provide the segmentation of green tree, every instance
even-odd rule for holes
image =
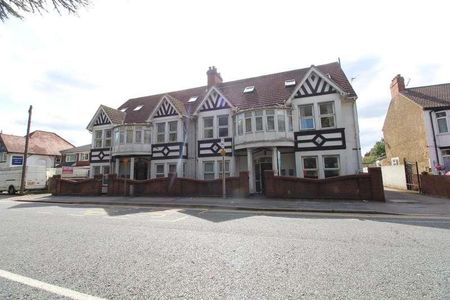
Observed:
[[[371,164],[375,162],[378,159],[385,156],[385,154],[386,156],[384,139],[380,139],[382,140],[376,142],[369,152],[365,153],[364,157],[363,158],[363,163],[366,164]]]
[[[53,0],[49,1],[45,0],[0,0],[0,20],[4,21],[10,17],[23,18],[22,14],[23,12],[28,13],[40,13],[43,11],[47,11],[48,6],[53,7],[59,14],[63,10],[70,13],[74,13],[81,7],[87,5],[89,0]]]

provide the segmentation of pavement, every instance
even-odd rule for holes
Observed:
[[[195,197],[121,197],[99,196],[53,196],[49,194],[34,194],[19,196],[0,196],[0,200],[6,198],[14,201],[52,203],[66,204],[143,206],[154,207],[193,208],[246,210],[255,211],[305,212],[351,213],[406,215],[439,216],[450,217],[450,199],[422,195],[415,192],[385,189],[386,202],[378,202],[346,200],[303,200],[269,199],[261,197],[239,198]]]
[[[159,208],[105,205],[101,206],[91,205],[23,202],[13,201],[4,196],[0,202],[0,299],[226,299],[447,299],[450,294],[450,218],[367,214],[269,212],[183,208]]]

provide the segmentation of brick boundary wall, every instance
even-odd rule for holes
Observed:
[[[108,195],[113,196],[123,196],[127,195],[142,196],[222,196],[222,179],[208,180],[200,180],[188,178],[177,177],[175,173],[170,173],[168,177],[157,178],[145,180],[134,180],[119,178],[114,174],[109,175]],[[249,195],[249,179],[248,172],[241,172],[239,176],[226,178],[226,195],[236,197],[245,197]]]
[[[334,177],[323,179],[311,179],[282,176],[275,176],[271,170],[265,171],[265,185],[266,189],[265,193],[268,198],[285,198],[308,199],[324,199],[347,200],[354,200],[385,201],[382,177],[381,168],[369,168],[368,173],[364,174],[351,175]]]
[[[440,175],[420,175],[421,189],[422,193],[430,195],[445,197],[450,198],[450,176]]]
[[[93,178],[80,180],[76,180],[62,179],[60,175],[54,175],[49,181],[48,187],[49,191],[52,195],[101,195],[102,191],[102,175],[97,175]]]

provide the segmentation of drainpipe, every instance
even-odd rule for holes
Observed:
[[[436,138],[434,127],[432,116],[432,112],[430,109],[429,114],[431,126],[433,137],[434,146],[436,158],[437,164],[440,164],[438,153],[437,147]]]
[[[361,162],[361,152],[359,136],[359,127],[358,116],[356,106],[356,99],[354,99],[353,104],[353,113],[355,128],[355,140],[356,144],[357,158],[358,170],[360,173],[362,165]]]

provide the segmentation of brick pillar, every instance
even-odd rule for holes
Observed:
[[[249,172],[245,171],[239,173],[239,195],[245,197],[249,195]]]
[[[384,190],[382,177],[381,168],[379,167],[374,167],[372,168],[368,168],[368,173],[370,176],[372,199],[374,201],[380,201],[384,202],[385,200]]]
[[[117,193],[117,174],[109,174],[108,179],[108,190],[107,194],[110,196],[118,194]]]
[[[90,192],[94,193],[92,194],[101,195],[102,193],[102,185],[103,175],[101,174],[97,174],[99,175],[94,175],[95,185],[95,190]]]
[[[275,189],[274,183],[275,185],[274,178],[274,174],[273,170],[266,170],[262,176],[265,176],[265,196],[268,197],[273,197],[275,193]]]

